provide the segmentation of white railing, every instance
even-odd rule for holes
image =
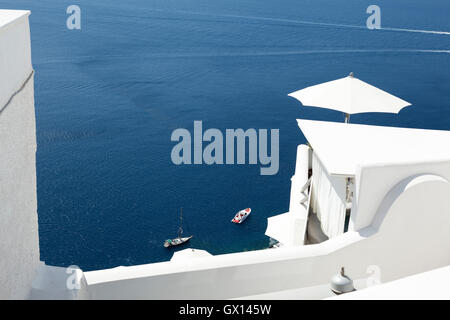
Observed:
[[[300,199],[300,204],[304,204],[309,198],[309,188],[311,184],[312,177],[310,177],[301,189],[300,192],[303,197],[303,198]]]

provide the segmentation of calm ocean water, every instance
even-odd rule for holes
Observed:
[[[419,32],[413,30],[450,31],[450,2],[446,0],[427,1],[413,0],[377,1],[382,13],[382,27],[407,29],[403,31],[370,31],[364,28],[368,15],[365,10],[373,1],[297,0],[264,1],[250,0],[195,0],[62,1],[0,0],[0,7],[31,9],[33,63],[36,70],[36,88],[38,200],[41,259],[51,265],[66,266],[74,264],[88,270],[169,260],[173,252],[162,247],[163,240],[176,234],[180,206],[184,208],[186,234],[195,234],[189,246],[217,254],[266,248],[270,240],[264,235],[267,217],[288,211],[290,179],[294,171],[296,146],[305,141],[296,124],[296,118],[342,121],[341,113],[322,109],[304,108],[286,94],[306,86],[342,77],[353,71],[357,77],[397,95],[413,104],[398,115],[376,114],[354,115],[351,122],[450,130],[450,53],[433,50],[450,50],[450,35]],[[223,166],[177,166],[171,163],[171,132],[178,127],[192,130],[194,120],[203,120],[203,128],[280,128],[280,170],[276,176],[259,176],[259,165]],[[82,9],[82,31],[68,30],[65,25],[66,7],[77,3]],[[252,207],[252,216],[241,226],[231,225],[230,220],[236,210]]]

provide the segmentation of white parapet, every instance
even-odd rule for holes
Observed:
[[[187,249],[181,250],[174,253],[170,261],[180,262],[184,263],[188,263],[191,261],[195,261],[199,259],[212,256],[210,253],[204,250],[189,248]]]
[[[30,35],[28,16],[30,15],[30,11],[16,10],[0,10],[0,68],[1,72],[0,79],[0,110],[2,109],[14,93],[21,87],[32,71]]]
[[[36,187],[36,162],[35,158],[36,148],[35,118],[33,77],[31,60],[30,35],[28,18],[30,11],[0,10],[0,165],[0,299],[20,299],[27,298],[30,292],[32,281],[39,266],[39,248]]]
[[[300,246],[304,244],[307,222],[309,201],[308,186],[309,182],[308,177],[308,172],[311,166],[311,149],[306,145],[302,144],[297,147],[297,154],[295,174],[291,179],[291,188],[289,212],[273,216],[268,218],[268,225],[265,234],[270,237],[277,240],[285,247]]]
[[[450,300],[450,294],[448,286],[450,282],[450,266],[446,266],[441,268],[407,277],[394,281],[369,287],[363,290],[358,290],[350,293],[332,297],[329,299],[340,300],[426,300]]]
[[[329,280],[343,267],[352,279],[358,280],[358,290],[376,281],[383,283],[448,265],[450,264],[450,235],[447,230],[450,223],[450,183],[450,162],[433,162],[411,164],[407,166],[389,165],[361,167],[357,176],[362,175],[368,192],[375,196],[384,195],[378,203],[372,203],[376,212],[369,226],[358,230],[351,230],[319,244],[287,247],[204,257],[192,259],[159,263],[86,272],[85,277],[91,299],[187,299],[274,298],[324,298],[330,295]],[[375,183],[381,178],[386,180],[392,176],[397,183],[379,186]],[[365,203],[368,199],[362,198],[358,208],[366,208]],[[425,170],[437,174],[419,174]]]

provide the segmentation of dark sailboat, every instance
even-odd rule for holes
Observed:
[[[169,239],[165,240],[164,245],[164,247],[168,248],[169,247],[180,245],[187,242],[188,241],[193,237],[192,235],[187,237],[182,237],[183,232],[182,225],[182,221],[183,219],[182,214],[183,212],[181,207],[180,220],[180,226],[178,230],[178,237],[173,239]]]

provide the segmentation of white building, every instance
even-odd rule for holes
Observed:
[[[39,258],[39,240],[38,235],[35,156],[36,149],[33,74],[31,62],[30,36],[28,18],[29,12],[1,10],[0,15],[0,299],[11,298],[26,298],[29,293],[32,280],[40,263]]]
[[[335,296],[330,290],[330,279],[344,266],[348,275],[355,280],[356,292],[342,295],[338,298],[366,298],[379,297],[394,287],[397,294],[386,296],[393,298],[425,297],[422,287],[433,292],[434,298],[450,298],[447,288],[450,278],[450,131],[396,128],[302,120],[297,120],[310,145],[298,145],[295,174],[292,178],[289,212],[269,218],[266,234],[280,242],[279,248],[213,256],[201,250],[186,249],[167,262],[86,272],[79,270],[73,273],[65,268],[48,266],[40,261],[37,215],[35,155],[36,147],[32,68],[28,19],[29,12],[0,10],[0,174],[0,299],[50,298],[71,299],[234,299],[246,298],[267,299],[321,299]],[[380,287],[364,288],[379,282],[383,283]]]

